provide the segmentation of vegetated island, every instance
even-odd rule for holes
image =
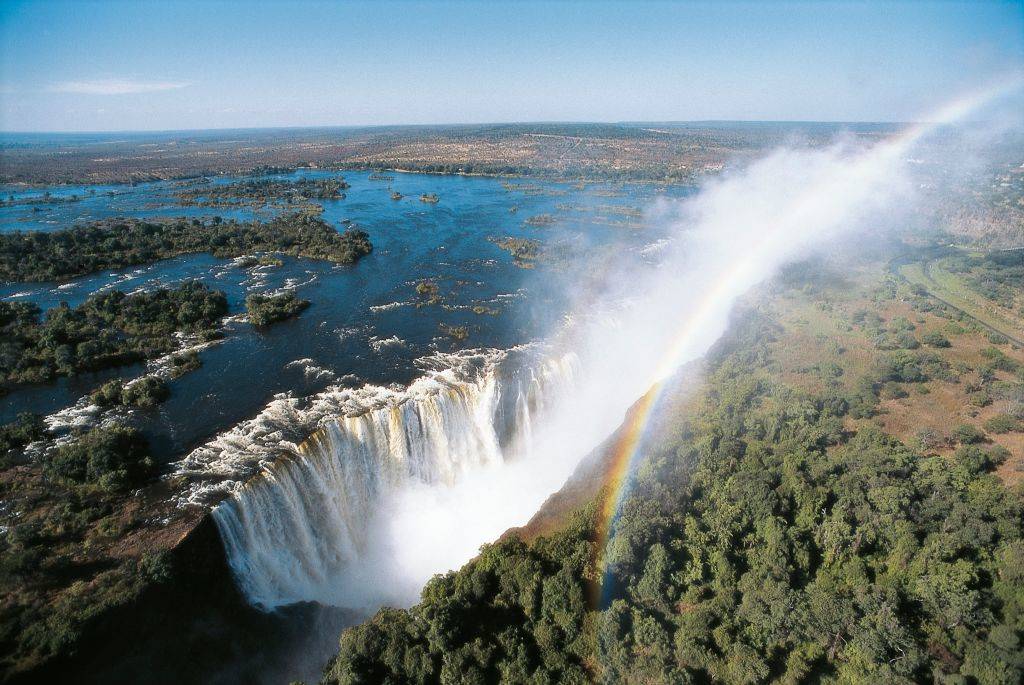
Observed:
[[[313,200],[338,200],[346,198],[344,191],[350,187],[344,178],[312,179],[304,178],[293,180],[267,179],[248,180],[225,184],[213,184],[207,180],[175,193],[175,196],[181,204],[188,206],[217,207],[228,207],[243,204],[265,205],[270,204],[306,204]]]
[[[533,239],[510,237],[502,238],[489,238],[489,240],[512,255],[514,264],[522,268],[533,268],[543,254],[543,249],[540,242]]]
[[[290,318],[297,316],[311,305],[308,300],[298,298],[294,292],[290,291],[276,295],[265,295],[255,294],[247,296],[245,302],[248,319],[253,325],[263,327]]]
[[[127,383],[120,379],[116,379],[109,381],[91,394],[90,399],[97,405],[103,407],[118,406],[142,408],[152,408],[166,400],[170,395],[170,388],[165,380],[156,375],[147,375]]]
[[[94,371],[154,358],[173,351],[179,344],[174,335],[181,332],[206,341],[218,336],[217,325],[228,309],[225,295],[197,281],[188,281],[176,287],[128,295],[120,291],[112,291],[93,296],[73,309],[63,303],[46,311],[41,319],[39,307],[32,303],[0,301],[0,394],[22,384],[44,382],[59,376],[71,376],[84,371]]]
[[[373,250],[368,233],[352,227],[340,233],[320,218],[303,213],[282,215],[267,222],[248,222],[222,221],[218,216],[208,221],[179,219],[167,222],[150,222],[132,219],[115,219],[99,221],[84,226],[51,232],[13,232],[0,234],[0,281],[50,281],[67,279],[101,270],[143,264],[191,253],[208,252],[217,257],[231,258],[262,251],[276,252],[350,265]]]

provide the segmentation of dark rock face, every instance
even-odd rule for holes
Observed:
[[[234,584],[215,523],[208,514],[170,551],[172,574],[170,581],[149,586],[135,601],[101,613],[87,629],[72,656],[46,664],[11,681],[18,683],[64,682],[89,683],[152,683],[156,684],[266,682],[283,682],[312,674],[318,676],[324,662],[336,651],[339,632],[360,618],[351,613],[314,604],[295,605],[276,612],[263,612],[249,605]]]

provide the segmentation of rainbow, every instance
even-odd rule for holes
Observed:
[[[649,390],[631,409],[610,450],[611,456],[596,525],[594,566],[601,575],[601,582],[593,587],[591,606],[598,611],[607,603],[610,587],[607,553],[615,522],[629,493],[633,474],[651,422],[671,384],[666,382],[681,365],[701,352],[695,345],[697,334],[712,325],[721,305],[741,295],[744,288],[736,286],[757,275],[758,257],[789,235],[782,229],[808,216],[820,199],[813,190],[802,195],[787,212],[746,246],[745,255],[735,261],[719,275],[690,316],[685,318],[659,364]],[[925,122],[913,125],[884,143],[880,143],[857,159],[852,173],[857,174],[879,160],[893,160],[901,158],[918,142],[941,127],[961,120],[988,103],[1013,93],[1024,84],[1024,74],[1015,74],[996,84],[948,103]]]

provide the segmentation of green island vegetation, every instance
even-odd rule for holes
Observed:
[[[284,262],[278,257],[271,255],[262,255],[258,256],[248,255],[237,259],[236,264],[239,268],[247,269],[259,266],[276,267],[283,266]]]
[[[264,295],[254,294],[247,296],[245,302],[248,319],[254,326],[267,326],[276,322],[297,316],[303,311],[310,306],[310,301],[298,298],[292,290],[278,295]]]
[[[426,203],[435,204],[439,202],[439,196],[435,193],[425,193],[420,195],[420,201]]]
[[[223,292],[212,290],[199,281],[188,281],[176,287],[128,295],[120,291],[112,291],[91,297],[75,308],[63,304],[48,310],[40,320],[40,309],[32,303],[0,302],[0,392],[7,391],[18,385],[48,381],[58,376],[71,376],[84,371],[94,371],[154,358],[172,351],[179,345],[174,333],[181,332],[207,339],[216,338],[219,321],[227,312],[227,301]]]
[[[190,350],[177,354],[171,356],[170,363],[169,374],[172,379],[179,377],[202,366],[202,361],[196,350]]]
[[[213,184],[208,182],[176,192],[175,197],[184,206],[218,207],[242,204],[270,205],[277,204],[306,204],[313,200],[337,200],[346,198],[344,192],[351,186],[342,178],[317,179],[302,178],[294,180],[264,179],[240,181],[227,184]]]
[[[0,232],[0,281],[45,281],[62,280],[102,270],[148,263],[190,253],[208,252],[217,257],[232,258],[259,252],[274,252],[347,264],[353,263],[373,249],[368,234],[352,227],[340,233],[318,217],[302,213],[294,213],[277,217],[267,222],[241,223],[216,217],[209,221],[179,219],[168,222],[149,222],[131,219],[116,219],[99,221],[80,227],[51,232]]]
[[[17,198],[11,195],[5,200],[0,197],[0,207],[6,207],[22,205],[33,206],[79,202],[82,198],[77,194],[73,194],[66,196],[54,196],[49,191],[45,191],[42,195],[22,198]]]
[[[469,338],[470,332],[468,327],[464,325],[451,325],[440,323],[439,326],[440,330],[446,335],[457,341],[463,341]]]
[[[607,204],[599,205],[558,204],[555,209],[561,213],[580,213],[587,214],[590,223],[629,228],[642,228],[643,211],[639,207]]]
[[[170,389],[167,383],[162,378],[151,375],[147,375],[128,383],[118,379],[110,380],[92,393],[90,397],[94,404],[102,407],[117,406],[144,408],[151,408],[166,400],[170,395]]]
[[[437,576],[423,589],[420,603],[409,610],[382,609],[370,621],[345,631],[323,679],[331,683],[523,682],[552,683],[846,682],[1011,684],[1024,678],[1024,464],[1019,421],[1024,415],[1024,354],[994,348],[964,315],[874,267],[844,265],[842,274],[790,273],[743,312],[704,361],[702,389],[689,399],[668,402],[645,442],[607,544],[599,544],[599,515],[611,493],[600,476],[549,525],[506,535],[460,570]],[[906,333],[923,338],[938,330],[951,343],[922,349]],[[996,399],[993,407],[975,408],[965,399],[984,390]]]
[[[438,304],[442,302],[439,285],[434,281],[429,279],[425,279],[418,282],[415,287],[418,299],[416,306],[419,307],[427,305]]]
[[[539,227],[549,226],[554,224],[558,221],[552,214],[539,214],[537,215],[531,216],[524,220],[524,224],[532,226]]]
[[[536,262],[543,256],[543,251],[541,242],[533,239],[510,237],[499,238],[491,238],[490,241],[494,243],[501,249],[506,251],[512,255],[514,263],[523,268],[532,268]]]

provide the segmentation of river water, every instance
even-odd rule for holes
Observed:
[[[407,385],[420,375],[416,360],[433,353],[472,348],[503,349],[544,337],[566,312],[571,294],[601,259],[620,259],[659,239],[646,223],[642,212],[657,196],[686,192],[649,186],[576,185],[518,180],[393,173],[393,180],[371,180],[370,173],[304,170],[265,178],[344,177],[351,186],[343,200],[324,201],[323,219],[342,229],[352,224],[369,232],[375,251],[352,267],[284,256],[282,266],[244,268],[206,254],[188,255],[152,264],[89,275],[63,283],[0,283],[0,299],[34,301],[44,309],[65,301],[74,306],[95,293],[116,287],[129,293],[195,278],[227,293],[232,314],[243,312],[245,295],[291,289],[314,304],[298,318],[258,331],[239,319],[227,322],[225,341],[201,352],[203,367],[172,382],[172,397],[156,410],[134,412],[131,420],[147,433],[159,458],[169,462],[201,441],[257,413],[280,392],[304,397],[332,385]],[[120,186],[3,187],[0,195],[17,199],[79,196],[80,201],[0,206],[0,231],[48,231],[114,215],[145,218],[216,215],[241,220],[270,217],[274,209],[183,207],[174,195],[191,184],[179,181]],[[145,371],[142,364],[18,390],[0,398],[0,421],[9,420],[21,410],[49,414],[70,405],[110,377],[134,377]],[[561,249],[559,262],[523,270],[492,240],[506,237],[531,238]],[[423,306],[414,286],[425,278],[438,284],[443,303]],[[442,327],[468,326],[469,338],[455,341]],[[418,200],[421,193],[438,193],[441,202],[431,205]],[[553,216],[554,224],[533,225],[529,220],[540,215]],[[240,179],[216,176],[213,183],[229,183]],[[397,202],[390,197],[394,189],[406,196]]]

